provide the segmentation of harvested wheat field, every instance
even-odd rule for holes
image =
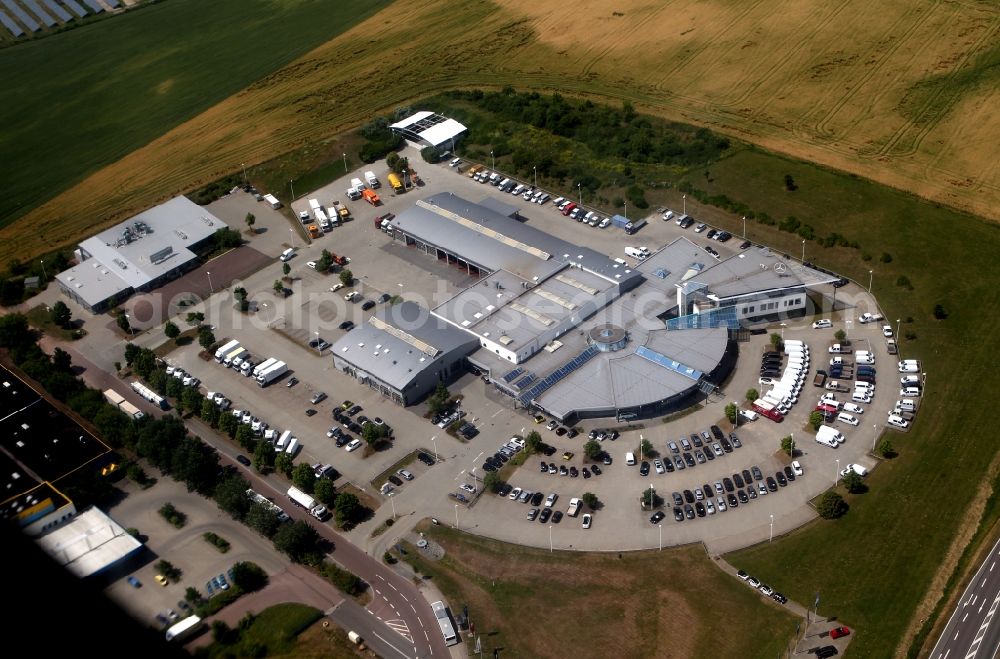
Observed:
[[[80,236],[150,204],[237,170],[241,163],[261,162],[306,143],[321,141],[385,111],[447,88],[510,85],[613,102],[630,101],[641,111],[701,125],[780,152],[848,171],[996,220],[1000,218],[1000,170],[993,150],[1000,137],[1000,12],[993,3],[900,0],[850,1],[622,0],[567,3],[550,0],[469,1],[461,3],[438,1],[394,4],[285,67],[80,182],[0,231],[4,259],[33,255],[54,247],[52,235],[35,231],[40,222],[61,227],[59,245],[73,244]]]

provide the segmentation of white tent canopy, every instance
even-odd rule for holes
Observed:
[[[425,144],[429,146],[438,147],[453,140],[466,131],[467,127],[452,119],[427,111],[420,111],[400,121],[390,125],[391,129],[402,134],[408,139]]]

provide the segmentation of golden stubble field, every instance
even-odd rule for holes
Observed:
[[[414,99],[449,88],[513,86],[619,103],[627,99],[644,112],[705,126],[773,150],[857,174],[993,219],[1000,219],[1000,158],[995,157],[1000,128],[1000,59],[1000,7],[975,0],[855,0],[833,3],[816,0],[634,0],[561,2],[556,0],[470,0],[460,3],[432,0],[397,4],[89,178],[0,232],[1,259],[24,258],[66,244],[144,207],[239,169],[240,163],[260,162],[312,141],[320,141]],[[57,237],[38,226],[60,226]]]

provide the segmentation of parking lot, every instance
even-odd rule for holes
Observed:
[[[741,344],[738,367],[719,392],[676,421],[645,420],[642,427],[619,427],[622,436],[603,445],[614,461],[597,477],[541,474],[539,459],[584,468],[582,447],[590,430],[609,426],[608,419],[582,423],[578,437],[557,436],[494,393],[478,378],[467,374],[450,391],[464,397],[462,408],[480,434],[468,442],[458,441],[422,417],[424,406],[402,409],[334,369],[328,352],[309,347],[309,340],[336,341],[343,333],[338,324],[348,320],[357,323],[370,313],[343,298],[352,290],[371,300],[386,292],[434,307],[471,282],[464,273],[395,243],[374,227],[373,218],[387,212],[397,213],[427,194],[448,190],[476,201],[490,195],[509,202],[513,199],[444,165],[419,164],[422,187],[397,196],[384,185],[379,191],[384,205],[374,208],[362,201],[347,202],[354,219],[315,240],[311,246],[296,245],[287,298],[274,295],[272,283],[282,275],[277,257],[290,241],[275,241],[275,236],[289,236],[290,220],[276,212],[263,220],[274,263],[242,282],[258,312],[246,316],[235,310],[232,300],[216,295],[207,305],[219,339],[236,338],[259,360],[274,356],[288,363],[291,373],[265,388],[213,362],[199,359],[197,346],[179,347],[168,359],[201,379],[205,390],[223,392],[237,409],[248,410],[274,428],[291,430],[300,440],[299,462],[332,464],[346,481],[374,491],[369,482],[409,452],[419,448],[440,459],[432,468],[414,462],[418,478],[395,489],[392,502],[398,516],[433,516],[500,539],[548,547],[550,525],[525,520],[530,507],[486,494],[469,507],[447,495],[462,492],[459,484],[481,478],[483,460],[512,436],[537,428],[559,453],[551,458],[532,458],[512,476],[511,485],[546,493],[557,492],[563,510],[569,499],[593,491],[602,503],[589,530],[581,529],[579,519],[565,517],[553,531],[553,546],[611,550],[663,546],[704,540],[713,551],[724,551],[767,539],[772,532],[779,535],[815,517],[807,502],[833,483],[838,468],[855,462],[872,468],[876,460],[867,455],[897,394],[894,357],[889,356],[877,324],[860,325],[857,315],[875,309],[872,300],[854,284],[837,291],[837,310],[823,312],[833,327],[813,330],[811,315],[771,329],[811,346],[810,374],[824,362],[836,329],[847,329],[853,344],[871,348],[885,377],[857,427],[834,423],[848,440],[836,450],[817,444],[805,423],[822,391],[807,381],[795,406],[781,425],[762,418],[735,430],[743,446],[675,473],[640,475],[638,466],[626,466],[625,453],[637,450],[640,434],[662,455],[670,454],[667,443],[718,426],[727,435],[733,430],[722,413],[727,402],[743,403],[747,388],[768,389],[758,383],[760,359],[770,337],[760,334]],[[715,499],[715,514],[674,522],[671,494],[709,485],[757,465],[764,476],[773,476],[787,462],[778,449],[781,436],[794,434],[804,474],[785,487],[721,512]],[[708,246],[707,232],[694,233],[656,215],[637,235],[627,236],[621,229],[584,226],[558,213],[550,203],[542,206],[517,200],[523,219],[553,234],[618,257],[628,245],[655,249],[681,235]],[[336,423],[331,414],[346,398],[364,408],[359,414],[381,418],[396,430],[392,447],[365,457],[365,451],[347,452],[325,433]],[[350,258],[357,286],[330,291],[339,281],[336,274],[321,274],[305,264],[319,259],[322,248]],[[668,503],[662,531],[639,506],[639,497],[651,484]],[[309,198],[347,201],[342,191],[357,171],[292,204],[295,211],[307,208]],[[373,492],[384,503],[374,518],[350,534],[360,540],[392,513],[386,496]],[[243,199],[226,198],[232,215],[254,211],[260,205],[245,194]],[[740,250],[740,236],[725,243],[710,242],[723,258]],[[320,390],[329,398],[313,406],[309,399]],[[565,462],[560,457],[567,449],[575,454]],[[386,172],[370,165],[379,177]],[[299,384],[285,386],[293,376]],[[414,151],[410,162],[421,162]],[[269,251],[262,241],[255,248]]]

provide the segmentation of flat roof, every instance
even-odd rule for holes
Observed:
[[[475,337],[454,327],[414,302],[406,301],[399,304],[382,307],[374,316],[336,341],[331,349],[333,355],[349,362],[357,368],[401,391],[422,371],[435,365],[444,357],[460,348],[470,351],[478,344]]]
[[[139,214],[80,243],[79,247],[89,258],[56,276],[62,285],[91,304],[96,304],[120,291],[141,287],[196,258],[189,247],[202,241],[228,225],[203,207],[199,206],[185,197],[179,196]]]
[[[435,147],[439,146],[457,137],[466,131],[467,127],[457,121],[430,111],[421,111],[390,125],[390,128],[406,132]]]
[[[0,474],[4,495],[8,497],[27,491],[40,481],[55,481],[70,472],[110,451],[108,447],[73,420],[61,412],[7,369],[0,367],[0,444],[4,453],[16,463],[14,471]]]
[[[94,506],[69,521],[36,538],[37,544],[56,561],[71,573],[81,578],[97,573],[141,548],[142,544],[126,532],[124,528],[113,519]]]

